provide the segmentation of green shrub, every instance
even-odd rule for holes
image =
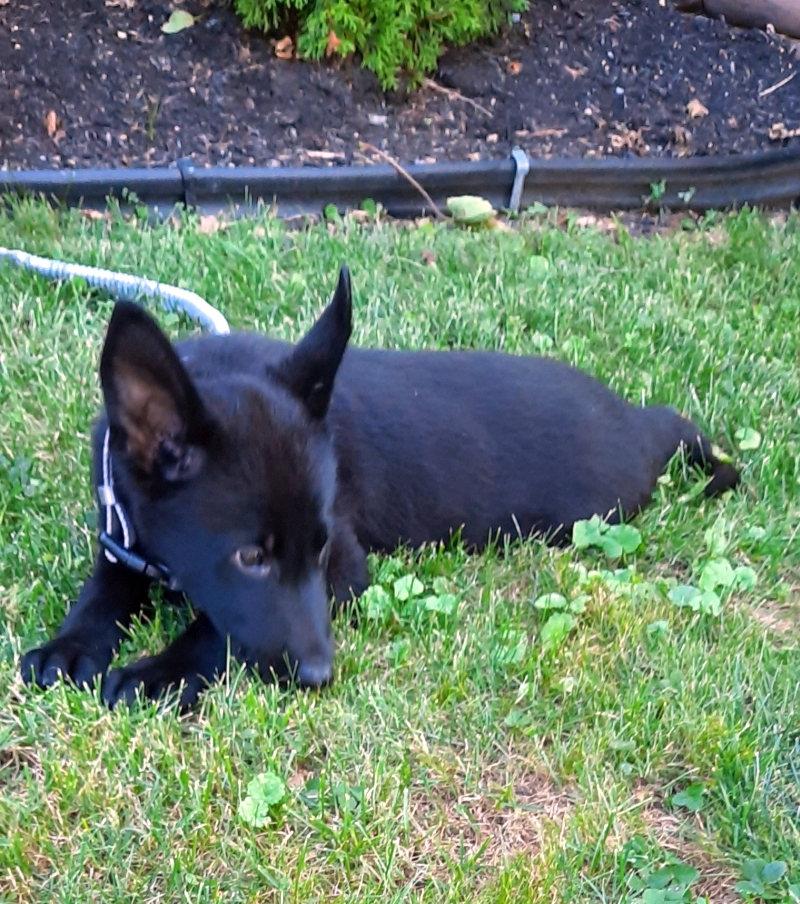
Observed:
[[[527,8],[528,0],[235,0],[235,8],[246,26],[272,31],[291,20],[297,21],[299,29],[298,52],[303,57],[319,60],[327,51],[346,56],[355,53],[360,54],[363,66],[375,72],[384,88],[396,88],[399,73],[404,73],[411,85],[419,85],[425,75],[433,70],[446,45],[463,45],[482,36],[492,34],[510,14]]]

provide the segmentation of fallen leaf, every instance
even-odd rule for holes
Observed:
[[[337,51],[342,42],[332,29],[329,33],[325,50],[325,56],[329,57]]]
[[[185,11],[175,9],[171,14],[168,20],[162,25],[161,30],[167,34],[175,34],[190,27],[194,24],[195,19],[192,15]]]
[[[100,211],[93,209],[89,208],[85,208],[80,211],[82,215],[87,219],[94,221],[99,220],[104,218],[104,214]]]
[[[447,206],[456,222],[465,225],[477,225],[486,222],[494,217],[495,212],[490,202],[483,198],[476,196],[465,195],[463,196],[455,196],[447,198]]]
[[[279,59],[286,60],[292,59],[294,52],[294,47],[292,39],[289,35],[276,42],[274,50],[275,54]]]
[[[422,250],[421,255],[423,262],[427,265],[431,266],[435,266],[437,258],[435,253],[431,250],[426,248]]]
[[[308,150],[305,152],[308,157],[312,159],[329,160],[344,159],[346,155],[342,152],[335,152],[323,150]]]
[[[212,215],[204,215],[200,217],[200,221],[197,230],[198,233],[206,235],[210,235],[216,232],[219,228],[220,224],[216,216]]]
[[[680,125],[674,126],[674,140],[676,152],[679,158],[686,157],[691,155],[691,143],[692,133]]]
[[[699,118],[708,115],[709,111],[696,97],[688,103],[686,108],[690,118]]]
[[[780,122],[770,126],[768,133],[770,140],[774,141],[778,141],[800,136],[800,128],[794,129],[787,129],[784,123]]]
[[[609,140],[612,148],[616,150],[627,149],[640,153],[646,153],[650,148],[644,140],[641,129],[637,130],[625,129],[623,128],[621,132],[610,135]]]
[[[568,133],[568,129],[564,128],[535,128],[531,134],[535,137],[543,138],[552,137],[559,138]]]
[[[45,121],[45,125],[48,136],[52,138],[55,134],[57,130],[57,117],[55,111],[51,110],[46,114]]]
[[[585,75],[588,70],[584,66],[579,66],[574,68],[565,65],[565,70],[574,80]]]
[[[266,235],[266,231],[263,226],[258,226],[254,228],[253,233],[254,237],[259,238],[264,238]]]
[[[521,72],[522,68],[522,63],[518,61],[509,61],[507,68],[508,73],[512,75],[517,75]]]

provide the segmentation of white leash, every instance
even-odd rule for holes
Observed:
[[[229,334],[230,328],[224,316],[200,296],[193,292],[146,278],[100,268],[59,261],[30,254],[26,252],[0,247],[0,260],[4,259],[20,267],[38,272],[53,280],[81,277],[90,285],[106,289],[112,294],[125,299],[134,300],[139,296],[158,297],[167,310],[182,310],[214,334]]]

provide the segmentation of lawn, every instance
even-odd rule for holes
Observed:
[[[53,632],[91,565],[94,518],[87,435],[99,401],[97,361],[111,302],[75,284],[54,285],[37,276],[0,266],[0,900],[9,902],[412,901],[601,901],[740,900],[733,886],[746,876],[767,900],[788,901],[800,882],[800,265],[800,219],[770,222],[752,213],[706,219],[698,228],[647,240],[531,218],[512,233],[339,221],[296,232],[266,215],[207,235],[193,218],[155,228],[112,215],[99,222],[26,204],[0,219],[0,245],[143,274],[192,288],[220,308],[234,326],[297,338],[330,296],[340,261],[349,263],[355,286],[355,342],[397,347],[486,347],[561,357],[600,377],[631,400],[671,403],[696,420],[743,467],[742,491],[710,502],[697,495],[701,482],[676,461],[657,489],[653,505],[636,522],[642,545],[619,561],[596,547],[553,551],[532,541],[470,557],[456,546],[373,560],[378,590],[369,591],[358,625],[337,624],[337,680],[322,694],[295,693],[264,685],[235,668],[183,718],[169,704],[106,712],[93,695],[59,686],[45,693],[25,689],[18,676],[19,654]],[[163,605],[152,622],[136,624],[122,659],[158,650],[185,622],[185,614]],[[193,327],[159,313],[174,336]]]

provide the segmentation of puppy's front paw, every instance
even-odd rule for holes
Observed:
[[[90,688],[97,677],[105,673],[111,656],[103,657],[87,649],[85,644],[76,639],[66,636],[53,639],[41,647],[30,651],[23,656],[20,665],[22,677],[26,684],[34,684],[41,688],[50,687],[60,679],[68,679],[78,686]]]
[[[161,661],[159,656],[143,659],[127,667],[111,670],[103,681],[102,696],[105,703],[112,709],[119,703],[130,705],[135,702],[138,690],[145,699],[155,700],[169,694],[180,692],[179,707],[186,710],[195,703],[200,693],[207,685],[200,675],[189,676],[170,668]]]

